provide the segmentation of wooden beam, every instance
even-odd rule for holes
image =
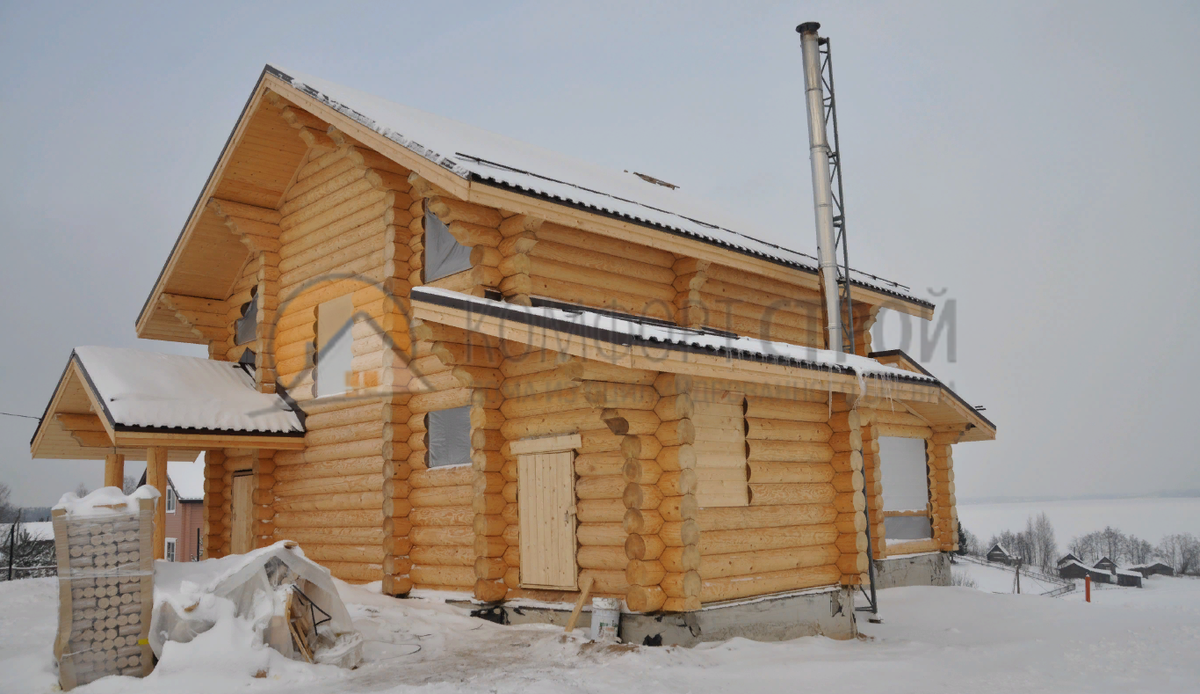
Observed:
[[[111,487],[123,488],[124,478],[124,468],[125,456],[117,453],[111,453],[105,456],[105,471],[104,486]]]
[[[161,496],[156,500],[153,533],[153,544],[154,558],[159,561],[165,557],[165,531],[166,509],[167,475],[167,449],[159,447],[147,448],[147,483],[158,491]]]
[[[99,417],[93,414],[80,414],[58,413],[54,415],[65,428],[73,432],[77,431],[100,432],[104,432],[105,428],[103,423]]]
[[[168,447],[174,449],[199,450],[229,448],[254,448],[272,450],[302,450],[306,447],[302,436],[283,436],[212,434],[184,434],[129,432],[117,432],[116,445],[120,447]]]

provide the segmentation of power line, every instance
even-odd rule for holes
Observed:
[[[17,414],[6,412],[0,411],[0,415],[21,418],[31,419],[40,421],[42,419],[40,417],[30,416],[29,415]]]

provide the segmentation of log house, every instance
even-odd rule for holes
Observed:
[[[151,484],[163,484],[165,461],[205,456],[204,547],[213,558],[288,539],[347,582],[382,581],[384,593],[401,597],[416,589],[462,593],[483,604],[525,598],[569,604],[588,578],[594,595],[622,598],[633,613],[685,613],[749,598],[862,585],[871,559],[950,552],[958,547],[951,447],[996,436],[993,423],[901,352],[871,353],[870,329],[882,307],[930,320],[935,307],[894,284],[863,273],[851,275],[856,354],[839,356],[827,348],[815,258],[755,240],[652,177],[609,171],[327,82],[268,66],[262,73],[134,326],[140,338],[206,345],[209,360],[247,374],[238,391],[227,390],[211,421],[123,425],[88,374],[87,348],[73,356],[32,442],[33,457],[106,459],[106,480],[126,458],[152,460]],[[224,422],[252,394],[296,421],[270,431]],[[910,460],[903,485],[887,475],[894,441]],[[907,490],[894,508],[891,487]]]

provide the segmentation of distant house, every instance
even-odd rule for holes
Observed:
[[[989,562],[1002,563],[1008,565],[1013,564],[1013,559],[1011,555],[1004,547],[997,543],[987,552],[986,557]]]
[[[1093,582],[1106,583],[1111,583],[1113,577],[1111,573],[1093,567],[1089,567],[1077,560],[1070,560],[1061,563],[1058,569],[1060,577],[1066,579],[1083,579],[1088,576],[1091,576]]]
[[[1144,577],[1148,577],[1152,575],[1157,575],[1174,576],[1174,570],[1171,566],[1159,561],[1146,564],[1137,565],[1129,567],[1129,571],[1136,571]]]
[[[1069,553],[1058,559],[1056,566],[1060,568],[1067,564],[1071,562],[1081,562],[1080,558],[1076,556],[1072,553]]]
[[[1102,570],[1111,573],[1117,570],[1117,564],[1111,559],[1109,557],[1105,556],[1094,564],[1094,568]]]
[[[1133,587],[1142,588],[1143,575],[1138,572],[1130,570],[1118,568],[1112,573],[1118,585],[1126,587]]]
[[[203,542],[204,454],[195,462],[168,462],[164,560],[183,562],[197,561],[203,558]],[[144,474],[139,484],[146,484]]]

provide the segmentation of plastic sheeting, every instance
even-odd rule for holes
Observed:
[[[460,245],[450,233],[446,225],[431,212],[425,211],[425,282],[430,282],[471,268],[470,258],[471,248]]]
[[[226,612],[215,605],[216,601],[227,601],[233,604],[232,615],[250,622],[268,645],[290,658],[304,660],[304,656],[295,650],[286,624],[283,619],[290,592],[297,590],[315,607],[317,643],[313,644],[313,661],[353,668],[361,661],[362,638],[355,628],[328,571],[305,557],[296,542],[283,541],[243,555],[189,563],[158,563],[154,615],[150,626],[149,644],[159,658],[167,641],[187,643],[212,628]],[[294,606],[302,603],[293,597]]]
[[[932,538],[932,529],[930,519],[924,516],[902,516],[900,517],[888,517],[884,519],[885,527],[885,536],[889,542],[909,540],[920,540]]]
[[[428,466],[432,468],[437,467],[462,465],[471,463],[470,426],[470,406],[454,408],[427,413],[428,425],[429,447]]]
[[[927,475],[925,441],[921,439],[890,437],[880,437],[878,441],[883,491],[884,511],[926,510],[928,503],[928,479]]]

